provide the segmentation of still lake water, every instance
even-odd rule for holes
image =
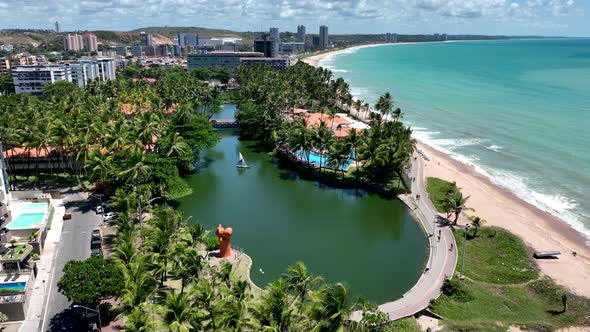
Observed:
[[[266,153],[255,151],[251,142],[239,141],[236,131],[218,131],[222,138],[215,147],[203,153],[202,158],[207,162],[188,180],[194,193],[179,200],[183,213],[213,230],[219,223],[225,227],[230,226],[234,229],[232,244],[239,246],[253,259],[252,280],[261,287],[282,275],[288,266],[303,260],[311,273],[322,276],[329,282],[344,282],[351,287],[351,302],[361,295],[376,303],[380,303],[397,299],[413,286],[419,277],[427,258],[427,241],[419,225],[415,222],[402,204],[396,200],[387,200],[374,195],[355,196],[354,191],[325,188],[316,182],[298,179],[296,174],[279,168]],[[243,170],[236,169],[236,162],[240,151],[251,168]]]

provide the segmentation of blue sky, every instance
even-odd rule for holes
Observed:
[[[330,33],[379,33],[388,32],[411,33],[449,33],[535,35],[590,36],[590,0],[214,0],[56,0],[0,0],[0,28],[53,28],[53,22],[59,20],[63,30],[127,30],[149,26],[194,26],[249,31],[267,30],[269,26],[277,26],[283,31],[294,31],[299,24],[305,24],[308,32],[317,32],[319,24],[327,24],[330,28]]]

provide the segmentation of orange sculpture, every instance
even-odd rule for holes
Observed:
[[[231,252],[230,239],[234,230],[230,227],[226,228],[223,228],[220,223],[215,232],[218,237],[220,243],[220,247],[219,251],[220,257],[227,257],[231,256]]]

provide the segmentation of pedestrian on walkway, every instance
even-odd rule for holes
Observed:
[[[453,243],[451,243],[450,248],[449,252],[450,251],[453,251],[453,245],[454,247]]]
[[[441,235],[441,231],[440,228],[438,233],[439,239]]]
[[[440,237],[441,239],[440,233],[437,238],[437,242],[440,242]]]

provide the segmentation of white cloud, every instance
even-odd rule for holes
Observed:
[[[481,20],[495,20],[521,22],[528,19],[537,21],[541,19],[549,21],[553,18],[571,14],[572,10],[577,5],[574,0],[30,0],[23,2],[19,0],[0,0],[0,28],[19,27],[48,27],[58,18],[66,29],[127,29],[148,26],[187,26],[224,27],[243,30],[257,29],[261,26],[304,23],[314,24],[340,22],[341,29],[361,25],[370,29],[372,22],[395,22],[400,26],[428,21],[463,20],[474,22]]]

